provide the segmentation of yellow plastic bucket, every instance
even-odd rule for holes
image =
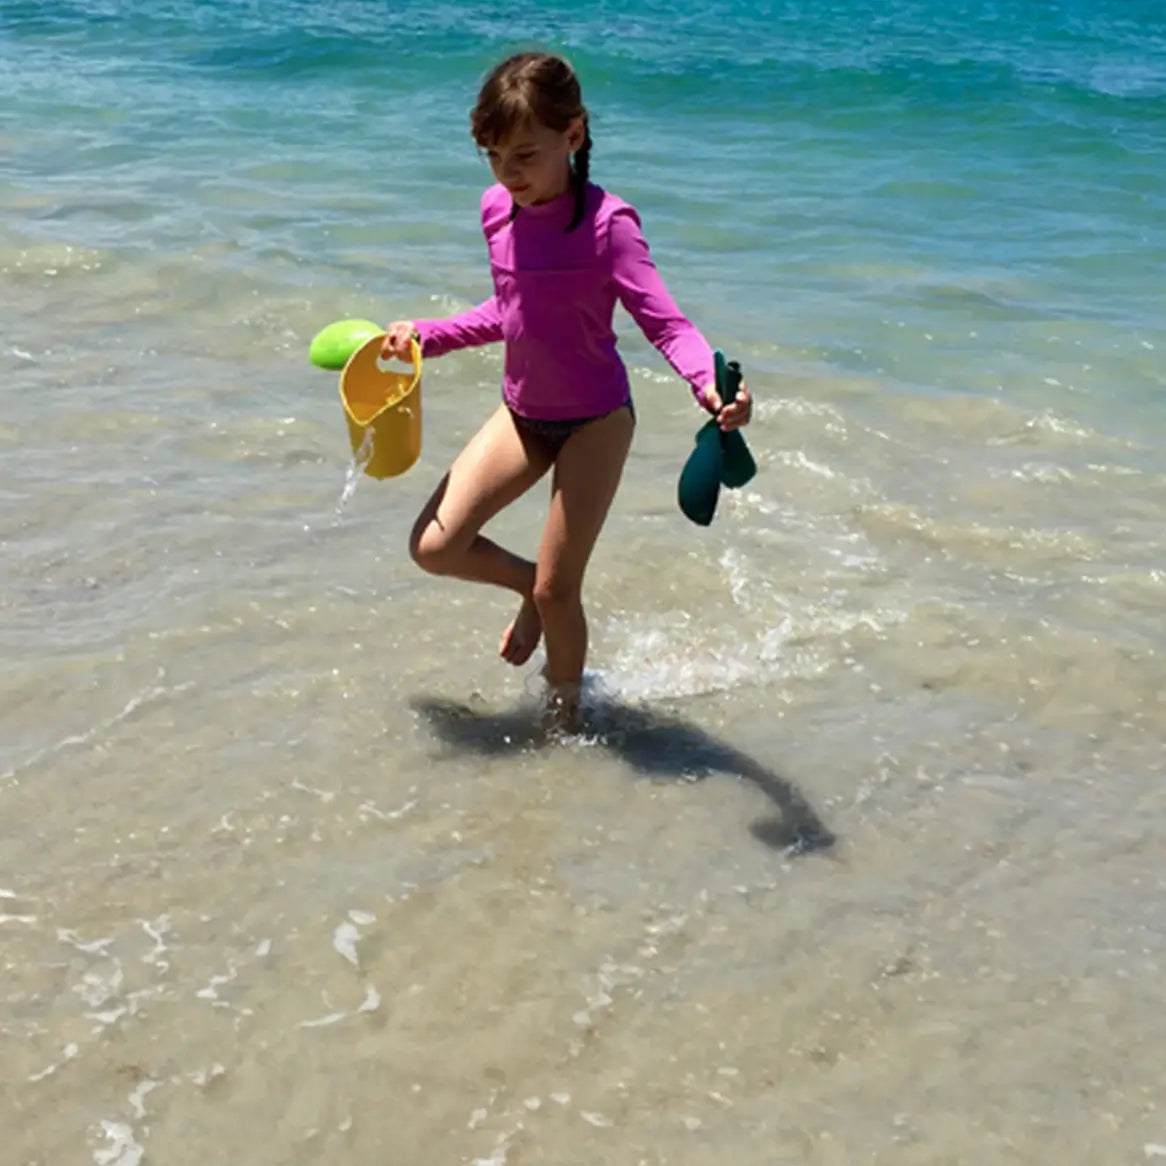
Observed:
[[[379,479],[403,474],[418,460],[421,448],[421,352],[416,340],[411,343],[412,373],[385,370],[379,362],[384,333],[368,340],[350,357],[340,375],[339,388],[354,456],[367,475]]]

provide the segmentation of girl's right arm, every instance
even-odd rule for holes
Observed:
[[[382,357],[408,358],[410,338],[416,338],[421,346],[423,356],[434,357],[462,348],[476,346],[503,340],[501,319],[495,296],[485,302],[457,315],[443,319],[414,321],[397,321],[389,326],[382,350]]]

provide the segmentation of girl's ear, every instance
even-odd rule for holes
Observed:
[[[580,117],[571,122],[566,131],[568,145],[571,153],[573,154],[579,150],[582,145],[586,135],[586,131],[584,119]]]

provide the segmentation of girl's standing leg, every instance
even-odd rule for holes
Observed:
[[[533,596],[536,574],[535,565],[480,534],[480,528],[506,506],[522,495],[545,474],[553,459],[542,443],[525,438],[517,429],[508,408],[501,405],[466,446],[416,519],[410,539],[410,554],[417,564],[431,573],[502,586],[518,593],[524,599],[519,614],[503,636],[500,653],[512,663],[521,664],[534,652],[542,630]]]
[[[545,633],[547,660],[545,674],[560,721],[566,728],[573,721],[587,648],[587,626],[581,600],[583,578],[591,553],[614,498],[630,446],[635,424],[631,409],[625,407],[585,425],[565,442],[555,462],[550,510],[538,553],[532,597]]]

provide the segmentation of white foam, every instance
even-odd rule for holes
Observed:
[[[161,1083],[154,1080],[147,1079],[139,1083],[129,1096],[129,1102],[136,1118],[141,1119],[147,1115],[144,1103],[145,1097],[151,1092],[159,1087]]]
[[[99,1022],[100,1027],[93,1031],[98,1034],[102,1029],[111,1025],[131,1011],[126,1005],[120,1005],[114,1008],[98,1012],[88,1012],[85,1016]]]
[[[202,999],[219,1000],[217,988],[234,980],[237,974],[237,970],[233,965],[226,975],[212,976],[207,987],[200,990],[196,993],[197,997]]]
[[[72,986],[72,990],[80,996],[92,1008],[98,1008],[118,996],[124,977],[122,965],[117,959],[113,959],[113,968],[106,976],[97,971],[88,971],[83,975],[80,983]]]
[[[327,804],[333,801],[336,795],[334,791],[324,790],[312,787],[302,783],[298,779],[292,782],[292,788],[299,791],[311,794],[319,798],[323,803]]]
[[[1012,471],[1011,477],[1021,481],[1049,484],[1057,484],[1073,480],[1074,476],[1068,469],[1054,464],[1035,463],[1029,462]]]
[[[808,597],[794,607],[777,592],[741,551],[730,547],[719,559],[735,604],[771,625],[725,642],[724,635],[702,644],[715,631],[711,625],[702,630],[694,616],[683,610],[613,620],[609,626],[617,650],[603,680],[614,696],[630,700],[697,696],[731,689],[750,682],[813,678],[837,663],[844,640],[858,628],[878,634],[902,621],[906,613],[895,608],[845,609],[851,593],[845,588],[829,588],[816,598]]]
[[[835,407],[823,402],[793,397],[779,397],[756,402],[754,411],[759,419],[768,419],[782,413],[787,413],[797,417],[825,417],[836,426],[845,427],[845,418]]]
[[[1025,429],[1031,431],[1042,431],[1082,439],[1091,436],[1091,431],[1073,422],[1059,417],[1050,411],[1046,411],[1028,420],[1025,424]]]
[[[381,996],[375,987],[368,985],[363,1003],[353,1012],[334,1012],[312,1020],[299,1022],[298,1028],[314,1028],[330,1026],[362,1013],[370,1013],[377,1010],[381,1004]]]
[[[497,1139],[494,1150],[489,1158],[478,1158],[473,1160],[472,1166],[506,1166],[510,1144],[515,1135],[524,1128],[521,1122],[509,1133],[500,1134]]]
[[[333,1012],[321,1017],[299,1023],[298,1028],[314,1028],[331,1026],[349,1017],[352,1014],[339,1012]]]
[[[215,1080],[226,1075],[225,1067],[219,1063],[214,1063],[207,1068],[195,1071],[189,1074],[189,1078],[197,1087],[204,1088]]]
[[[139,1166],[144,1156],[144,1150],[135,1140],[132,1127],[125,1123],[103,1120],[100,1124],[103,1133],[110,1144],[105,1147],[93,1150],[93,1158],[97,1166]]]
[[[838,474],[828,466],[814,461],[807,457],[801,449],[789,451],[783,451],[778,454],[776,459],[779,463],[792,468],[806,471],[815,475],[831,480],[836,479]]]
[[[377,808],[371,801],[363,803],[360,807],[358,812],[363,816],[368,814],[382,821],[391,821],[398,820],[417,806],[417,799],[409,799],[396,810],[388,811],[383,811]]]
[[[27,1081],[34,1083],[41,1081],[52,1075],[63,1065],[78,1056],[79,1049],[76,1044],[70,1043],[63,1048],[60,1061],[54,1062],[44,1069],[29,1076]]]
[[[162,972],[169,971],[169,961],[161,958],[164,953],[169,950],[164,938],[170,930],[170,918],[168,914],[163,914],[153,921],[140,920],[141,925],[146,934],[155,942],[152,950],[141,957],[142,962],[153,964]]]
[[[355,944],[361,937],[358,929],[352,922],[344,922],[336,927],[333,937],[332,946],[338,953],[355,967],[359,968],[359,962]]]
[[[752,678],[757,672],[755,657],[728,653],[694,652],[683,643],[686,633],[683,628],[650,627],[647,620],[641,620],[638,627],[628,627],[626,637],[603,681],[617,696],[627,699],[643,699],[665,696],[692,696],[729,689]]]
[[[1092,472],[1105,474],[1107,473],[1116,476],[1140,476],[1143,472],[1133,467],[1125,466],[1107,465],[1099,463],[1088,463],[1087,468]]]
[[[495,1149],[489,1158],[477,1158],[473,1160],[472,1166],[506,1166],[507,1158],[507,1146],[504,1144],[495,1148]]]
[[[91,941],[81,941],[74,931],[66,929],[58,929],[57,936],[60,941],[69,944],[79,951],[85,954],[97,954],[103,956],[109,955],[106,950],[114,941],[113,936]]]

